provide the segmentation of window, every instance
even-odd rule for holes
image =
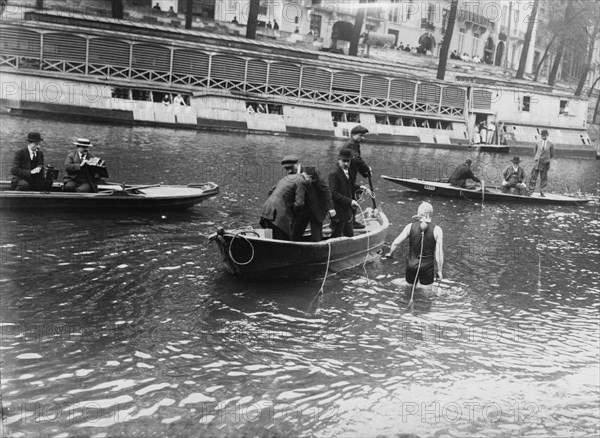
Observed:
[[[407,14],[406,19],[409,20],[410,20],[412,12],[413,12],[413,4],[414,0],[409,0],[409,6],[408,4],[406,11],[407,9]]]
[[[390,7],[388,19],[390,22],[399,23],[399,9],[398,4],[399,0],[392,0],[390,4],[391,7]]]
[[[479,50],[480,34],[476,33],[474,33],[473,38],[473,49],[472,54],[473,56],[477,54]]]
[[[322,16],[317,14],[312,13],[310,19],[310,31],[311,29],[313,35],[317,37],[321,36],[320,35],[321,29]]]
[[[458,50],[459,54],[462,54],[463,50],[465,35],[466,30],[462,28],[460,30],[459,28],[458,45]]]
[[[569,110],[569,104],[568,100],[562,100],[560,101],[559,114],[561,115],[565,115],[565,116],[569,115],[570,108]]]
[[[524,96],[522,102],[521,111],[526,112],[530,112],[531,96]]]

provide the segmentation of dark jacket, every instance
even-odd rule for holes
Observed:
[[[82,172],[80,163],[81,163],[78,151],[74,151],[76,152],[69,153],[66,159],[65,164],[65,168],[66,170],[64,180],[66,182],[72,180],[78,182],[87,182],[89,178],[85,172]],[[87,153],[87,159],[95,158],[91,153]],[[94,179],[97,180],[100,178],[100,175],[94,175]]]
[[[504,180],[508,182],[519,183],[523,183],[526,177],[525,173],[522,167],[518,166],[517,171],[514,170],[513,165],[509,165],[509,166],[505,168],[503,172],[503,176]]]
[[[333,221],[341,221],[348,220],[353,217],[353,213],[351,204],[354,186],[351,180],[346,177],[342,168],[338,165],[334,171],[329,174],[329,183],[333,205],[336,211],[336,216]]]
[[[26,180],[31,183],[32,179],[43,179],[42,173],[32,175],[31,170],[40,165],[44,166],[44,156],[42,151],[38,150],[36,153],[36,157],[35,161],[31,161],[29,149],[27,147],[16,151],[11,169],[11,176],[12,174],[11,184],[13,188],[20,179]]]
[[[349,168],[349,173],[354,184],[357,178],[357,173],[360,173],[363,177],[367,177],[370,172],[369,166],[364,162],[361,156],[360,144],[351,137],[346,142],[341,149],[348,149],[352,151],[352,159]]]
[[[542,148],[543,140],[539,140],[534,147],[534,154],[535,168],[539,164],[548,164],[553,157],[554,159],[554,147],[553,143],[549,140],[546,141],[546,147],[543,151]]]
[[[334,208],[332,200],[331,191],[329,185],[318,175],[315,181],[307,185],[304,209],[309,209],[314,217],[319,222],[323,222],[328,211]]]
[[[307,183],[300,173],[295,175],[287,175],[278,182],[273,191],[263,205],[260,216],[270,221],[289,236],[292,237],[292,223],[295,213],[304,206]]]
[[[472,171],[469,165],[463,163],[456,168],[449,178],[448,182],[453,185],[458,186],[464,186],[467,179],[471,179],[476,182],[480,182],[480,179],[475,176]]]

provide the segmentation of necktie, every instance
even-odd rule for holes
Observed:
[[[33,151],[32,154],[32,161],[35,160],[36,156],[36,151]]]

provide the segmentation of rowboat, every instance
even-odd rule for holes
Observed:
[[[464,188],[453,186],[447,182],[443,182],[414,179],[407,179],[387,176],[383,175],[382,178],[389,181],[422,193],[450,197],[456,197],[476,201],[526,202],[532,204],[561,204],[565,205],[582,204],[588,203],[592,199],[575,197],[557,194],[547,193],[543,197],[536,193],[529,196],[520,195],[512,193],[503,193],[499,187],[485,185],[485,192],[478,187],[472,188]]]
[[[366,227],[355,231],[354,237],[327,238],[319,242],[275,240],[269,237],[271,230],[257,229],[246,229],[225,231],[222,227],[208,239],[215,242],[222,256],[222,263],[226,271],[238,277],[246,279],[319,279],[354,267],[376,257],[385,240],[389,225],[388,219],[382,211],[368,208],[364,213]],[[325,226],[324,237],[331,233]],[[308,232],[304,237],[309,238]]]
[[[163,210],[186,209],[218,194],[219,189],[216,183],[209,182],[184,186],[180,185],[126,185],[114,183],[99,184],[97,193],[62,192],[62,183],[55,181],[49,191],[12,191],[9,181],[0,181],[0,207],[4,211],[12,209],[62,210],[81,211],[91,209],[108,211],[141,210]]]

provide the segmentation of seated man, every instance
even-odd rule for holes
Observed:
[[[101,176],[107,176],[103,160],[97,158],[89,153],[89,148],[93,146],[89,140],[84,138],[79,138],[73,144],[77,147],[77,151],[69,154],[68,155],[65,162],[66,174],[64,180],[63,191],[70,192],[88,193],[97,192],[97,185],[101,180]],[[97,172],[104,169],[102,173]]]
[[[448,181],[451,185],[460,187],[469,188],[473,187],[467,187],[466,182],[467,179],[471,179],[476,182],[481,182],[481,180],[474,175],[470,167],[472,163],[472,159],[467,159],[464,164],[459,165],[450,176]]]
[[[46,180],[43,173],[44,161],[44,157],[43,152],[39,149],[40,144],[43,140],[38,132],[29,132],[27,139],[28,146],[16,152],[11,169],[12,178],[11,182],[11,186],[14,190],[21,191],[35,190],[36,191],[49,190],[52,185],[52,179]]]
[[[517,155],[512,160],[512,164],[505,168],[503,172],[502,191],[504,193],[510,193],[514,192],[519,195],[526,195],[525,173],[523,168],[519,166],[520,159]]]

